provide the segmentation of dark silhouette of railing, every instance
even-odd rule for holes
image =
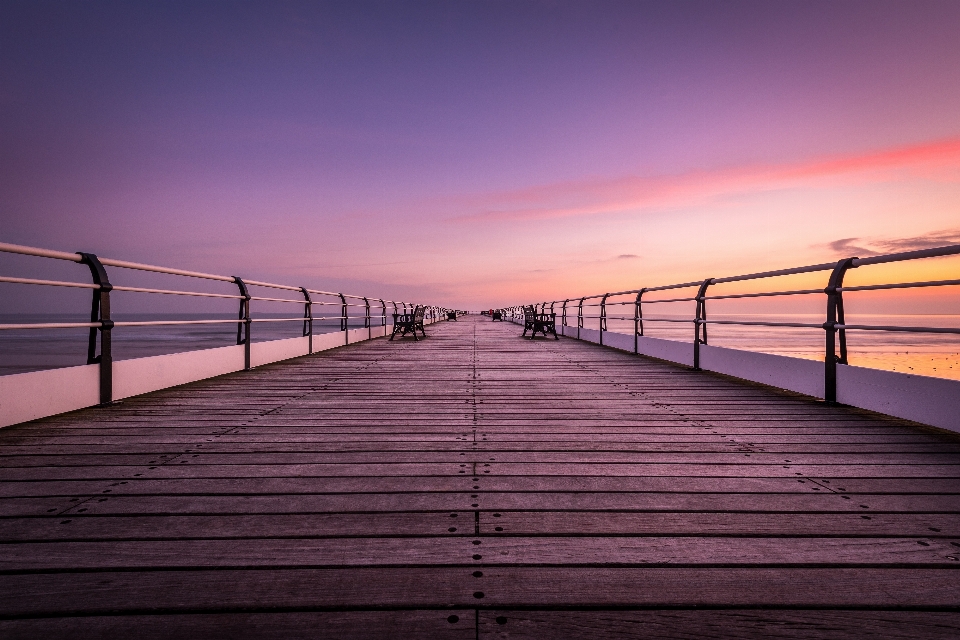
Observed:
[[[960,278],[918,282],[889,283],[844,287],[843,280],[848,271],[858,267],[948,256],[960,254],[960,244],[941,247],[861,258],[853,257],[827,263],[720,278],[708,278],[697,281],[589,295],[573,298],[533,303],[541,313],[555,313],[559,304],[562,326],[568,326],[568,304],[576,302],[578,328],[583,328],[585,317],[599,320],[600,344],[603,344],[603,333],[608,332],[607,319],[633,320],[634,326],[634,349],[636,353],[638,338],[644,336],[644,322],[693,324],[693,368],[700,370],[700,346],[707,344],[708,324],[725,325],[824,329],[825,334],[824,357],[824,399],[835,403],[837,396],[837,364],[847,364],[847,330],[894,332],[954,334],[960,335],[960,328],[866,325],[845,323],[843,297],[844,292],[924,288],[960,285]],[[825,319],[822,324],[795,322],[776,322],[733,320],[707,320],[707,302],[713,300],[779,297],[801,295],[826,295]],[[708,289],[714,285],[809,273],[830,272],[825,288],[758,292],[709,296]],[[669,318],[643,316],[643,305],[673,303],[695,302],[693,318]],[[643,296],[650,293],[694,288],[697,294],[685,297],[649,299]],[[633,306],[633,316],[608,316],[608,307]],[[522,316],[523,304],[510,308],[513,317]],[[631,300],[608,300],[631,295]],[[584,313],[584,308],[594,308],[596,313]]]
[[[113,400],[112,333],[116,327],[212,324],[237,324],[237,345],[244,345],[244,369],[251,367],[251,330],[254,323],[277,322],[303,322],[302,336],[309,340],[309,353],[313,353],[314,321],[338,321],[345,345],[349,340],[349,320],[363,318],[363,328],[371,329],[375,321],[386,328],[388,315],[413,310],[417,303],[389,300],[258,281],[234,276],[226,276],[103,258],[91,253],[70,253],[4,243],[0,243],[0,252],[82,263],[89,267],[93,283],[61,281],[0,276],[0,283],[6,283],[88,289],[92,291],[90,322],[0,324],[0,330],[89,328],[87,363],[100,365],[100,403],[107,404]],[[111,316],[111,291],[237,300],[239,304],[237,319],[114,321]],[[164,274],[234,284],[239,291],[235,294],[112,285],[106,267]],[[251,302],[285,303],[303,306],[303,313],[293,317],[271,318],[251,318]],[[251,287],[296,293],[298,298],[251,294]],[[437,319],[447,309],[437,306],[424,305],[430,319]],[[376,315],[371,315],[371,301],[379,303]],[[363,315],[351,314],[351,309],[361,309]],[[316,307],[321,309],[320,315],[313,314]],[[392,305],[392,313],[388,314],[388,305]]]

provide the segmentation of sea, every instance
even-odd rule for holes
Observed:
[[[960,335],[848,330],[848,364],[920,375],[960,380]],[[0,375],[86,364],[88,330],[82,328],[56,329],[0,330]],[[207,324],[116,327],[112,332],[112,348],[115,361],[211,348],[236,344],[236,324]],[[824,331],[819,328],[806,328],[709,325],[707,342],[712,345],[821,361],[824,357]],[[882,315],[860,314],[846,319],[849,324],[960,328],[960,315]],[[301,321],[253,323],[251,334],[253,343],[301,336],[303,328]],[[643,335],[691,343],[693,338],[693,324],[645,321]],[[822,324],[823,314],[759,314],[728,316],[714,314],[709,319]],[[0,314],[0,324],[88,322],[88,317],[66,314]],[[235,319],[231,314],[114,314],[114,321]],[[610,317],[607,330],[630,335],[633,331],[633,320]],[[340,331],[339,321],[314,321],[314,334]],[[361,328],[364,321],[350,318],[349,329]],[[598,328],[597,319],[585,320],[585,327]],[[677,316],[658,316],[669,319],[690,319]],[[568,318],[568,324],[576,325],[576,317]],[[381,320],[375,316],[372,321],[376,326]]]
[[[88,328],[0,330],[0,375],[4,375],[86,364],[89,335]],[[111,332],[111,347],[114,360],[122,360],[221,347],[237,344],[237,323],[215,324],[162,325],[115,327]],[[298,319],[285,322],[254,322],[251,327],[251,339],[254,343],[303,336],[303,322]],[[236,320],[236,314],[163,314],[113,313],[112,318],[115,322],[139,321]],[[69,323],[89,322],[89,317],[72,314],[0,314],[0,324]],[[313,333],[317,335],[341,330],[339,321],[313,320]],[[364,327],[363,318],[349,320],[349,329]],[[262,314],[258,318],[280,318],[289,316]],[[370,320],[377,327],[382,319],[378,315]]]

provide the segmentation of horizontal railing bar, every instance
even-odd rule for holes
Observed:
[[[248,280],[244,279],[244,283],[248,285],[265,287],[299,292],[302,290],[298,287],[269,283],[257,281]]]
[[[240,299],[243,297],[235,294],[221,294],[198,292],[193,292],[174,290],[169,290],[145,288],[120,286],[114,286],[112,290],[117,291],[139,292],[163,294],[192,296],[197,297],[225,298],[232,299]]]
[[[308,292],[323,295],[327,295],[339,297],[341,294],[346,298],[351,298],[360,300],[364,300],[364,296],[360,296],[349,294],[342,294],[337,292],[323,291],[319,290],[307,289]],[[379,298],[372,298],[367,295],[366,299],[379,301]],[[388,300],[384,302],[395,302]],[[398,300],[397,302],[399,305],[400,303]]]
[[[702,281],[668,285],[616,292],[610,293],[598,294],[586,296],[575,296],[568,299],[568,310],[571,306],[575,307],[578,305],[570,303],[577,303],[581,300],[587,300],[601,298],[605,295],[609,297],[623,295],[639,293],[641,290],[647,292],[657,291],[698,286],[702,284]],[[557,300],[552,302],[562,304],[564,300]]]
[[[757,293],[743,294],[734,294],[715,296],[705,296],[704,300],[736,299],[741,298],[768,297],[775,296],[799,295],[808,294],[824,294],[824,289],[813,289],[809,290],[799,290]]]
[[[39,323],[17,324],[0,324],[0,330],[38,329],[73,328],[99,328],[102,323],[96,322],[94,323]]]
[[[617,319],[634,321],[632,320],[636,319],[632,316],[606,316],[608,320],[611,319]],[[602,317],[598,315],[582,315],[582,319],[598,319]],[[669,321],[680,322],[693,322],[693,319],[675,319]],[[569,314],[566,320],[570,321],[578,319],[576,315],[570,316]],[[637,318],[642,321],[653,320],[658,320],[655,318],[641,317],[643,318]]]
[[[220,320],[178,320],[140,321],[118,321],[113,323],[113,326],[149,326],[172,325],[210,324],[236,324],[246,322],[241,317],[240,319]]]
[[[235,281],[233,277],[162,267],[157,266],[105,258],[99,258],[102,265],[108,266],[173,275],[177,275],[189,277],[234,283]]]
[[[6,277],[0,277],[0,282],[7,283],[22,284],[43,285],[93,289],[100,289],[99,285],[91,283],[80,283],[65,281],[57,281],[37,279]]]
[[[144,271],[234,283],[234,277],[172,268],[100,257],[99,260],[102,265]],[[5,243],[0,243],[0,252],[81,262],[83,258],[78,254]],[[95,285],[91,285],[21,278],[0,278],[0,282],[57,286],[73,286],[83,288],[100,288]],[[150,293],[159,293],[181,295],[202,295],[166,290],[113,286],[114,290],[136,291]],[[298,287],[250,280],[244,280],[245,284],[299,292],[302,290]],[[307,292],[340,297],[339,293],[308,289]],[[360,300],[365,297],[342,293],[342,296]],[[211,297],[227,297],[236,298],[240,296],[225,296],[213,294],[202,294]],[[380,300],[367,297],[366,300]],[[266,298],[258,298],[262,300],[269,300]]]
[[[642,300],[642,304],[667,303],[682,302],[692,302],[697,300],[694,296],[689,298],[666,299]]]
[[[934,248],[903,252],[899,253],[874,256],[866,258],[857,258],[852,261],[854,267],[917,259],[960,254],[960,244]]]
[[[661,322],[684,323],[693,323],[696,321],[693,319],[674,319],[656,318],[652,318],[644,317],[640,319],[644,322],[652,321],[650,322]]]
[[[717,284],[764,278],[831,270],[837,266],[835,262],[814,265],[749,274],[712,279],[712,284]]]
[[[639,293],[640,289],[635,290],[621,291],[616,292],[612,292],[605,294],[609,297],[613,297],[623,295],[627,295]]]
[[[854,259],[853,267],[916,259],[960,254],[960,245],[951,245],[942,247]],[[710,279],[711,284],[718,284],[765,278],[831,270],[837,267],[835,262],[828,262],[814,265],[734,276]],[[697,281],[662,286],[570,298],[569,302],[636,293],[641,291],[649,292],[697,286],[701,285],[704,281]],[[849,287],[845,290],[854,290]]]
[[[265,301],[282,302],[286,302],[300,304],[308,304],[307,300],[283,299],[275,298],[261,297],[251,296],[250,300],[257,301]],[[318,304],[317,302],[312,304]]]
[[[669,285],[662,285],[662,286],[646,288],[645,291],[648,292],[681,288],[685,288],[689,287],[700,286],[702,283],[702,281],[695,281],[697,282],[692,282]]]
[[[786,327],[809,328],[824,329],[823,323],[818,324],[810,323],[773,322],[749,321],[710,320],[709,320],[693,320],[700,324],[720,324],[731,325],[754,326]]]
[[[0,251],[10,253],[65,260],[81,263],[82,258],[79,254],[56,251],[5,243],[0,243]]]
[[[905,326],[882,326],[858,325],[836,324],[835,329],[856,330],[867,330],[916,333],[935,333],[960,334],[960,328],[913,327]]]
[[[917,288],[939,286],[943,286],[960,285],[960,280],[942,280],[940,281],[930,281],[924,282],[904,283],[877,285],[869,285],[849,287],[843,287],[837,289],[844,292],[853,291],[881,290],[888,289]]]

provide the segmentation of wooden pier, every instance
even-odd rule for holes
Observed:
[[[957,638],[960,629],[960,438],[944,432],[569,339],[520,339],[521,327],[471,316],[429,327],[427,340],[371,341],[125,400],[112,407],[85,410],[0,430],[0,638],[72,637],[315,638],[745,638]]]

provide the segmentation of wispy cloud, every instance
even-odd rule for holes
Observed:
[[[827,247],[838,255],[863,257],[885,253],[905,252],[932,248],[955,244],[960,244],[960,227],[932,232],[918,236],[890,239],[876,238],[872,239],[855,237],[841,239],[828,243]]]
[[[864,257],[878,254],[880,252],[873,249],[866,248],[863,244],[862,238],[843,238],[827,244],[828,248],[836,254],[847,257],[851,256]]]
[[[914,237],[881,241],[879,244],[884,250],[889,252],[918,250],[931,248],[954,244],[960,244],[960,227],[955,229],[943,230]]]
[[[481,222],[527,220],[632,212],[644,209],[674,208],[709,203],[726,196],[794,187],[810,184],[819,180],[843,178],[861,182],[866,176],[908,170],[926,176],[944,168],[960,169],[960,138],[952,138],[923,144],[891,148],[863,154],[824,157],[791,164],[753,165],[667,176],[642,177],[636,176],[563,182],[504,192],[461,198],[450,204],[462,210],[473,210],[452,219],[459,222]]]

